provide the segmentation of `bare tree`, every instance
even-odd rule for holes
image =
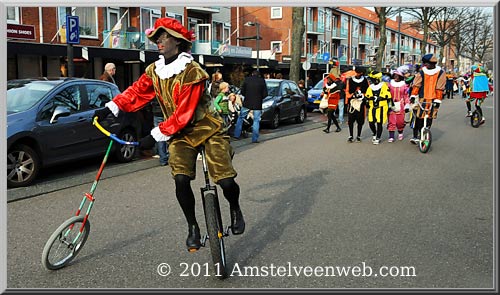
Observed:
[[[379,24],[379,31],[380,35],[379,46],[376,56],[376,69],[380,71],[383,66],[383,62],[385,59],[385,50],[387,43],[387,39],[386,28],[387,19],[392,17],[396,15],[402,11],[402,8],[389,7],[374,7],[376,13],[378,18]]]
[[[483,9],[475,8],[472,12],[468,23],[463,32],[466,37],[464,39],[465,44],[464,48],[474,63],[477,61],[483,62],[486,54],[493,50],[493,21],[492,16],[485,13]]]
[[[303,42],[303,36],[305,31],[304,18],[304,7],[293,7],[292,11],[292,15],[293,19],[292,22],[292,34],[291,39],[292,45],[291,60],[289,78],[290,80],[297,81],[300,79],[301,57],[302,46]]]
[[[416,29],[423,31],[423,41],[420,45],[420,49],[422,54],[426,54],[425,50],[428,43],[429,35],[429,28],[432,23],[438,18],[442,10],[443,10],[447,7],[419,7],[415,8],[404,8],[405,13],[409,14],[417,20],[417,22],[413,23],[417,25]]]

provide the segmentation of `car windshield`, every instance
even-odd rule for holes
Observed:
[[[266,80],[267,91],[269,96],[276,96],[280,93],[279,92],[280,81],[272,81]]]
[[[322,90],[324,86],[324,82],[325,81],[321,80],[312,88],[315,89]]]
[[[30,108],[41,99],[52,89],[56,86],[56,84],[44,81],[18,80],[8,81],[7,88],[7,113],[15,113],[19,112],[24,111]]]

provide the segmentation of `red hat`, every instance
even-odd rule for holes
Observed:
[[[162,29],[172,36],[176,38],[183,39],[191,43],[195,38],[193,31],[188,31],[178,20],[171,18],[161,18],[155,21],[154,28],[145,30],[146,35],[152,42],[156,42],[157,38],[158,38],[159,34],[157,35],[160,29]]]

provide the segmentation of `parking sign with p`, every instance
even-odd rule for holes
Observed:
[[[80,37],[79,28],[79,18],[80,17],[76,16],[67,15],[66,18],[66,39],[68,44],[79,44],[80,40],[79,35]]]

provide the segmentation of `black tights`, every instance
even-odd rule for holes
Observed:
[[[197,224],[195,213],[195,198],[190,184],[191,180],[188,176],[180,174],[174,177],[175,181],[176,189],[176,196],[184,214],[189,225]],[[239,185],[235,182],[234,178],[227,178],[219,181],[218,183],[222,189],[225,197],[228,201],[230,205],[230,209],[233,210],[239,209],[239,198],[240,190]]]
[[[417,118],[416,117],[415,122],[413,129],[413,136],[414,138],[418,138],[419,137],[419,133],[424,124],[424,119],[422,118]],[[429,127],[430,128],[432,124],[432,118],[427,118],[427,127]]]
[[[369,126],[372,132],[373,136],[376,136],[377,139],[380,139],[382,134],[383,129],[383,125],[382,123],[374,122],[369,122]]]
[[[328,115],[327,130],[329,130],[331,126],[332,120],[334,124],[337,128],[341,128],[340,127],[337,120],[335,116],[335,110],[331,109],[328,109],[327,114]]]
[[[358,123],[357,124],[357,137],[360,137],[361,135],[362,128],[364,123],[364,114],[361,112],[355,110],[353,113],[348,113],[348,125],[349,129],[350,137],[353,137],[354,126],[354,122]]]
[[[478,111],[482,118],[483,114],[482,109],[478,104],[476,101],[475,106],[476,107]],[[470,101],[466,101],[466,105],[469,112],[471,112],[471,103]]]

